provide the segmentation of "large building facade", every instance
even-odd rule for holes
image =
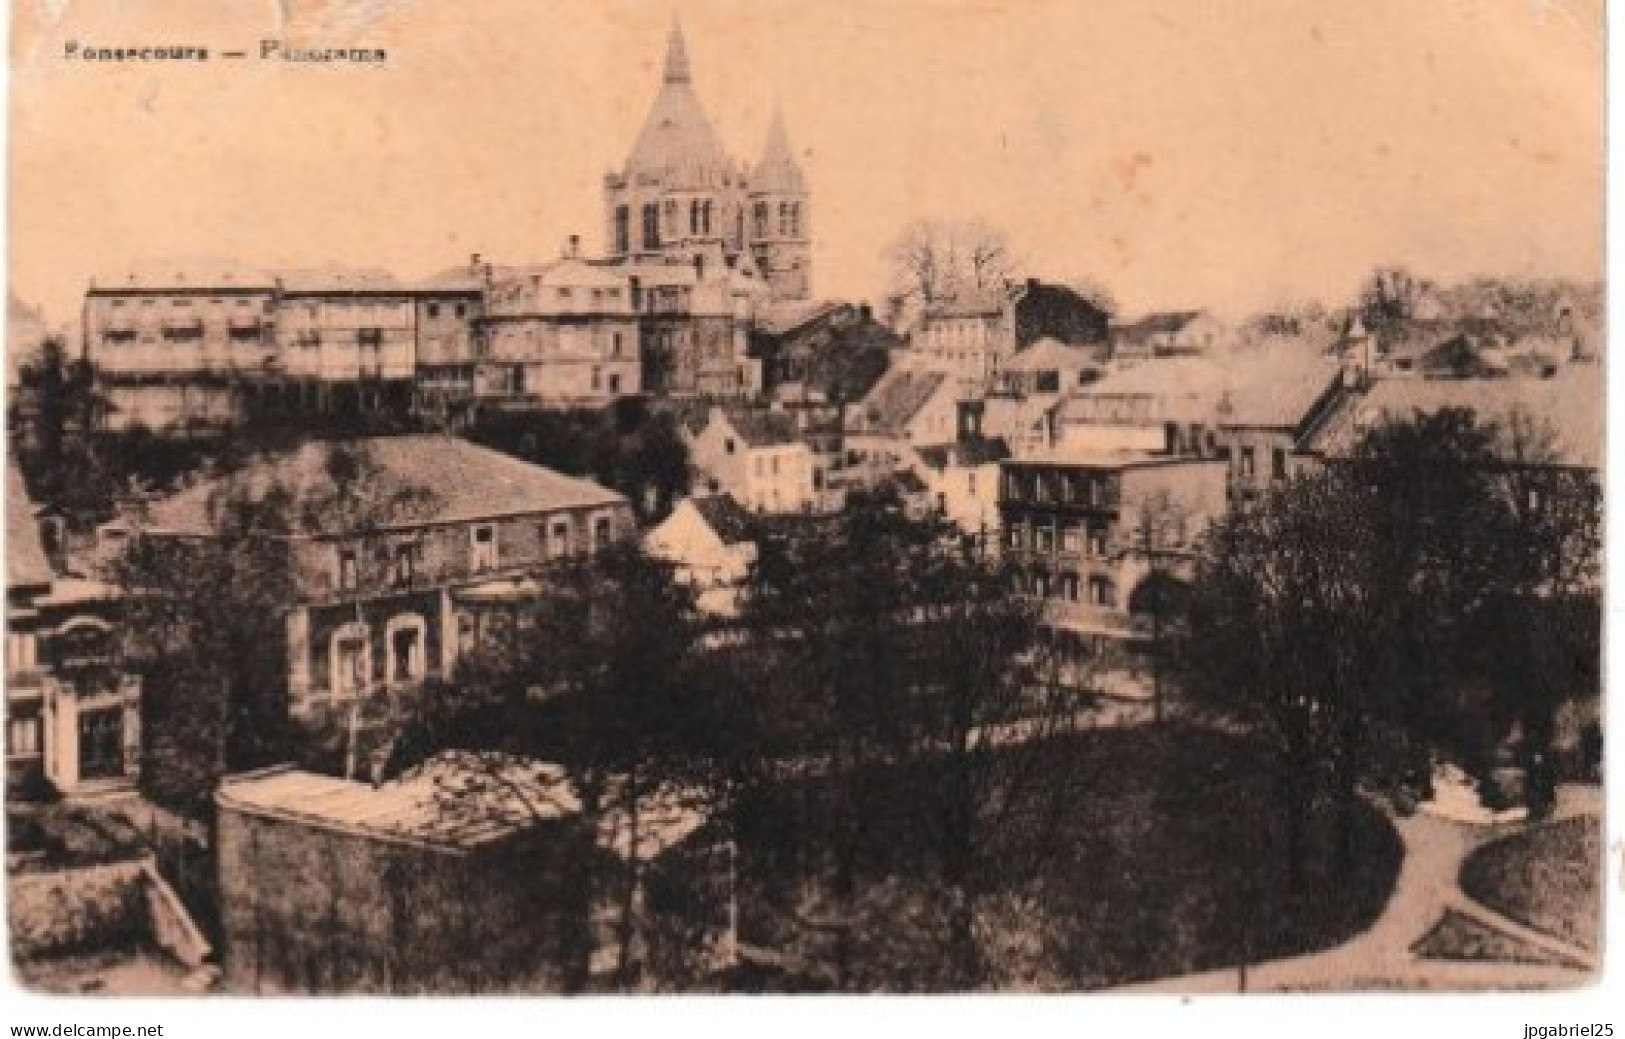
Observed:
[[[672,28],[661,88],[623,167],[605,176],[606,256],[615,262],[639,264],[675,263],[692,267],[702,279],[708,270],[737,269],[764,280],[777,300],[804,300],[810,297],[812,280],[810,195],[805,175],[795,157],[781,115],[775,115],[760,159],[751,167],[732,158],[723,147],[693,87],[685,41],[679,28]]]
[[[576,235],[558,262],[500,268],[479,259],[419,282],[402,282],[381,271],[211,272],[172,267],[93,280],[83,299],[83,358],[93,364],[108,404],[107,427],[176,433],[220,431],[266,413],[402,411],[453,417],[477,406],[598,404],[637,394],[734,399],[754,396],[764,389],[763,364],[751,351],[753,330],[812,310],[811,207],[807,180],[779,114],[754,165],[734,160],[723,147],[695,93],[683,34],[673,28],[659,93],[625,162],[603,182],[607,248],[602,256],[583,256]]]

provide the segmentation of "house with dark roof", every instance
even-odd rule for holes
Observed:
[[[821,471],[795,417],[780,409],[713,405],[702,427],[690,437],[691,462],[715,490],[728,494],[747,509],[763,513],[803,512],[819,506],[822,488]]]
[[[911,338],[911,349],[928,363],[953,373],[969,393],[981,394],[1013,355],[1046,337],[1071,346],[1103,348],[1107,338],[1108,316],[1099,306],[1071,288],[1032,278],[1005,286],[971,290],[926,304]]]
[[[55,574],[45,550],[38,523],[17,466],[8,459],[6,476],[7,634],[6,680],[6,780],[8,791],[22,798],[43,791],[46,781],[59,794],[70,795],[128,788],[133,784],[140,762],[140,683],[117,667],[116,636],[119,617],[117,592],[101,582]]]
[[[666,519],[645,534],[643,542],[649,554],[675,564],[678,579],[695,589],[700,609],[712,617],[729,618],[738,615],[738,595],[757,556],[757,544],[763,520],[726,494],[695,495],[678,502]]]
[[[361,439],[343,446],[322,441],[256,460],[238,474],[199,483],[103,529],[107,538],[208,538],[216,535],[215,505],[230,487],[255,495],[280,487],[301,504],[332,497],[334,451],[350,450],[371,475],[367,495],[389,506],[375,516],[344,509],[303,509],[280,539],[288,545],[299,597],[288,613],[286,645],[266,650],[286,657],[291,710],[301,717],[348,706],[367,696],[408,688],[448,672],[478,640],[485,615],[504,602],[538,592],[538,578],[559,561],[591,554],[631,533],[635,522],[626,498],[589,480],[570,477],[450,436],[415,435]]]
[[[851,411],[848,425],[854,435],[891,440],[914,446],[951,443],[956,437],[959,392],[949,374],[933,369],[899,366],[891,369]]]

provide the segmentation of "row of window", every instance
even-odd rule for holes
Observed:
[[[1105,527],[1097,525],[1065,524],[1059,527],[1042,524],[1011,524],[1005,530],[1005,544],[1012,550],[1027,550],[1048,554],[1056,553],[1105,557],[1108,551],[1108,537]]]
[[[1109,579],[1099,576],[1089,576],[1085,582],[1076,572],[1065,572],[1056,574],[1035,572],[1015,575],[1014,580],[1017,591],[1039,598],[1051,598],[1075,604],[1085,603],[1095,607],[1112,608],[1116,606],[1115,588]]]
[[[1052,502],[1104,507],[1116,504],[1113,481],[1111,475],[1080,470],[1030,470],[1010,469],[1005,472],[1003,498],[1012,501]]]
[[[123,298],[113,298],[107,301],[110,307],[121,308],[133,303],[142,307],[156,307],[160,302],[152,297],[142,297],[137,300],[130,300]],[[192,298],[182,297],[170,299],[170,305],[175,308],[190,308],[198,301]],[[233,300],[231,305],[240,309],[252,308],[255,304],[255,299],[248,297],[241,297]],[[218,308],[227,305],[223,298],[211,298],[207,300],[207,305]],[[268,299],[261,299],[262,307],[269,312],[273,307],[273,302]]]
[[[424,543],[420,540],[407,540],[380,547],[376,553],[379,570],[387,571],[390,581],[397,586],[408,586],[427,575],[424,564]],[[497,524],[476,524],[470,528],[470,566],[474,573],[496,570],[502,561]],[[545,559],[559,559],[570,555],[575,545],[572,518],[559,515],[539,524],[538,532]],[[335,581],[339,590],[355,590],[359,585],[359,550],[353,546],[339,546],[335,551]],[[593,518],[590,528],[591,539],[584,549],[590,552],[610,541],[613,534],[613,517],[602,515]]]
[[[756,238],[764,238],[776,232],[779,237],[800,238],[803,232],[803,211],[801,202],[779,202],[776,207],[760,200],[753,205],[753,225]],[[665,239],[676,240],[679,236],[679,203],[675,200],[666,200],[663,206],[652,202],[643,204],[641,211],[641,249],[659,249]],[[710,237],[720,232],[713,201],[692,199],[687,208],[689,236]],[[619,205],[614,212],[616,253],[627,253],[631,247],[631,211],[627,205]],[[743,239],[743,213],[735,214],[734,239]]]

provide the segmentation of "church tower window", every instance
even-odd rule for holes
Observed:
[[[658,207],[652,203],[648,203],[643,206],[643,248],[648,249],[660,248],[661,239]]]

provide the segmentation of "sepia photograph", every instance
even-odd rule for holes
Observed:
[[[13,0],[7,53],[5,869],[9,1026],[92,1020],[155,1028],[172,1006],[315,997],[472,997],[1102,994],[1160,997],[1591,992],[1602,982],[1609,839],[1604,837],[1605,13],[1602,0]],[[1497,1014],[1512,1037],[1612,1036],[1612,1023],[1531,998]]]

